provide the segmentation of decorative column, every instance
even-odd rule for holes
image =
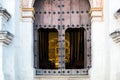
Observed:
[[[3,67],[4,62],[3,59],[3,55],[5,50],[4,47],[9,45],[12,40],[14,36],[9,32],[2,29],[6,26],[3,24],[7,23],[7,20],[8,22],[11,16],[10,15],[10,14],[6,11],[7,10],[1,7],[0,8],[0,80],[4,80],[4,76],[3,72],[4,74]]]

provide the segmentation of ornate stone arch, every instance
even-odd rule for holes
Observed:
[[[103,0],[89,0],[91,8],[90,10],[91,16],[91,21],[102,21],[103,19]],[[21,0],[21,8],[22,12],[21,10],[21,16],[23,19],[26,18],[30,18],[34,19],[33,15],[34,13],[34,8],[33,7],[35,0]],[[24,15],[26,14],[28,14],[29,15]],[[29,14],[30,13],[32,14]],[[25,14],[24,14],[24,13],[25,13]]]

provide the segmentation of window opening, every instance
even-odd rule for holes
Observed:
[[[84,69],[84,53],[85,55],[84,48],[84,42],[85,44],[84,36],[85,36],[84,32],[84,28],[78,28],[80,29],[74,28],[75,29],[70,28],[66,30],[65,40],[66,40],[65,44],[67,45],[65,45],[66,47],[65,51],[66,49],[65,54],[67,60],[66,61],[66,69]]]
[[[39,37],[38,35],[39,39],[39,51],[40,59],[39,57],[40,62],[39,60],[40,64],[39,62],[40,65],[39,68],[42,69],[58,69],[58,64],[59,66],[58,59],[58,34],[57,30],[53,29],[44,29],[40,28],[38,31]]]

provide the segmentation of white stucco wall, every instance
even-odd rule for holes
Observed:
[[[110,37],[110,80],[120,80],[120,61],[119,63],[120,55],[120,44],[118,44],[114,42],[113,41]],[[118,30],[119,29],[120,31],[120,22],[116,23],[117,22],[114,17],[114,15],[118,9],[120,9],[119,1],[120,2],[119,0],[110,0],[110,5],[109,6],[110,10],[109,11],[110,15],[109,18],[110,16],[109,21],[110,22],[109,29],[109,33],[113,32],[114,30]]]
[[[103,22],[96,22],[92,24],[92,37],[91,35],[92,39],[92,67],[90,72],[91,78],[91,80],[97,80],[95,79],[100,80],[109,80],[107,79],[108,77],[106,69],[109,64],[107,66],[106,63],[107,62],[109,61],[107,57],[108,53],[107,55],[107,47],[106,34],[105,36],[106,32],[105,23]]]
[[[16,79],[19,80],[33,80],[33,76],[34,78],[33,73],[33,26],[32,26],[33,24],[28,22],[22,23],[21,21],[21,23],[18,29],[19,29],[19,33],[18,36],[19,34],[18,40],[19,38],[18,43],[19,41],[17,49],[15,50],[17,50],[16,53],[17,53],[16,58],[17,62],[16,60],[17,67],[16,71],[17,75]]]
[[[1,55],[3,60],[2,60],[4,64],[3,63],[3,68],[4,80],[33,80],[34,76],[33,78],[33,28],[32,30],[33,26],[32,27],[33,23],[29,22],[22,22],[20,16],[21,18],[21,11],[20,0],[9,0],[11,1],[6,0],[2,0],[1,3],[3,8],[7,9],[7,10],[11,15],[12,16],[10,20],[4,24],[2,21],[2,25],[5,25],[3,26],[2,26],[2,30],[6,30],[10,32],[15,35],[14,38],[14,39],[10,45],[7,45],[2,47],[3,49],[1,50],[3,50]]]
[[[15,60],[16,62],[15,58],[15,54],[18,54],[16,53],[15,52],[16,48],[15,44],[16,45],[15,41],[17,40],[13,39],[12,43],[11,43],[8,45],[3,45],[1,46],[3,51],[2,50],[3,57],[2,55],[3,59],[2,57],[3,65],[2,63],[3,68],[3,72],[4,78],[3,80],[17,80],[15,79],[16,73],[15,74],[16,67]],[[16,0],[9,0],[11,1],[5,0],[1,0],[1,2],[0,2],[3,8],[4,8],[10,13],[11,17],[9,21],[8,22],[3,20],[2,22],[2,26],[0,27],[2,27],[1,32],[2,30],[4,31],[8,31],[13,34],[14,36],[15,34],[14,38],[15,36],[16,38],[15,31],[16,27],[20,26],[17,24],[19,24],[19,20],[18,15],[19,17],[18,13],[21,14],[17,11],[15,11],[20,9],[19,4],[17,4],[17,1],[19,0],[14,1]]]

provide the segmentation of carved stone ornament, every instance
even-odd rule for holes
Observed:
[[[34,18],[34,11],[35,13],[34,8],[22,8],[22,21],[28,22],[32,20],[33,22]]]
[[[112,38],[114,42],[119,43],[120,43],[120,31],[115,31],[110,34],[110,35]]]
[[[114,42],[119,43],[120,43],[120,26],[119,29],[116,30],[109,35],[112,37],[112,38]],[[120,23],[120,9],[118,10],[117,11],[114,15],[114,16],[116,19],[117,23]],[[119,25],[118,24],[118,26],[119,26]]]
[[[5,31],[0,31],[0,44],[1,42],[8,45],[12,40],[14,38],[13,34],[9,33],[11,32]]]
[[[90,11],[91,17],[91,21],[103,21],[103,8],[101,7],[94,7],[96,8],[91,8]]]
[[[3,8],[0,6],[0,16],[2,16],[8,21],[9,20],[11,16],[7,11],[7,10]]]

